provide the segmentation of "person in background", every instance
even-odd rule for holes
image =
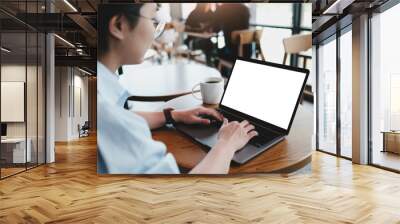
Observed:
[[[209,31],[210,26],[212,23],[212,19],[214,15],[214,13],[211,9],[211,7],[210,3],[197,3],[196,7],[195,8],[188,16],[185,22],[186,28],[187,31],[198,32],[202,32]]]
[[[240,149],[253,137],[257,135],[253,125],[246,121],[238,122],[234,121],[229,122],[215,110],[202,107],[184,110],[167,109],[161,112],[134,112],[123,108],[129,94],[119,82],[116,70],[123,65],[139,64],[143,62],[146,51],[151,47],[152,43],[162,32],[164,24],[155,20],[158,5],[154,3],[133,3],[131,4],[115,4],[99,5],[98,30],[98,53],[97,74],[98,80],[97,99],[98,125],[97,133],[98,155],[98,174],[172,174],[180,172],[173,155],[168,153],[164,144],[152,139],[151,130],[164,126],[166,122],[173,123],[201,124],[210,125],[210,120],[201,117],[201,115],[208,115],[224,122],[219,131],[217,143],[207,154],[189,173],[195,174],[221,174],[228,173],[231,161],[235,152]],[[132,74],[136,75],[147,75],[145,74]]]
[[[162,33],[158,39],[153,42],[153,45],[159,54],[166,53],[168,53],[167,54],[170,60],[171,57],[173,46],[178,36],[174,22],[172,20],[169,9],[170,8],[166,7],[166,3],[159,3],[159,8],[156,14],[155,18],[157,21],[161,21],[166,22],[164,29]]]
[[[212,25],[213,21],[214,13],[211,9],[211,3],[197,3],[196,8],[190,13],[185,22],[185,31],[192,32],[212,32]],[[203,51],[206,57],[206,61],[208,65],[212,65],[211,59],[213,51],[214,46],[210,39],[198,38],[199,37],[188,36],[184,43],[192,49],[190,50],[198,50],[198,49]]]
[[[222,30],[224,37],[225,43],[225,47],[218,50],[218,56],[223,59],[233,62],[237,58],[238,54],[238,44],[234,44],[232,40],[231,34],[233,31],[240,30],[249,29],[250,13],[248,7],[241,3],[222,3],[217,5],[214,18],[213,26],[214,32],[218,32]],[[249,58],[252,54],[252,45],[245,45],[243,51],[243,56]]]

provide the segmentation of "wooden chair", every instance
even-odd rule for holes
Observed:
[[[262,30],[240,30],[236,31],[232,31],[232,37],[233,43],[237,43],[238,45],[238,54],[239,56],[243,56],[243,49],[244,45],[255,43],[256,47],[256,53],[255,51],[256,58],[262,57],[260,59],[265,60],[264,56],[261,51],[260,43],[262,35]]]
[[[232,43],[238,45],[238,56],[243,57],[244,53],[243,52],[244,45],[255,43],[256,49],[256,53],[255,51],[256,58],[261,58],[262,60],[266,60],[261,50],[260,42],[261,40],[262,34],[262,30],[236,30],[238,31],[233,31],[231,34],[232,39]],[[220,59],[219,63],[218,68],[221,72],[222,67],[232,68],[233,64],[229,61],[228,60]]]
[[[283,43],[285,52],[283,60],[283,64],[286,64],[287,59],[290,54],[297,54],[298,56],[303,58],[303,68],[307,68],[307,60],[311,60],[312,58],[311,56],[298,54],[301,52],[309,50],[312,46],[312,35],[310,34],[302,34],[298,35],[295,35],[288,38],[283,39]],[[301,103],[302,103],[304,98],[312,102],[313,100],[313,96],[312,89],[310,85],[306,85],[303,95],[301,99]]]
[[[311,60],[312,58],[311,56],[303,55],[299,54],[299,53],[307,50],[311,48],[312,46],[312,35],[310,34],[301,34],[299,35],[295,35],[288,38],[283,39],[283,43],[285,52],[282,64],[286,64],[287,59],[290,54],[297,54],[299,55],[298,56],[303,58],[303,68],[306,68],[307,64],[307,60]]]

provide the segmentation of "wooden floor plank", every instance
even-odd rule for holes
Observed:
[[[288,175],[252,175],[217,177],[196,176],[192,177],[173,177],[97,176],[96,171],[96,138],[93,136],[73,142],[56,144],[56,163],[42,166],[0,181],[0,223],[212,223],[400,223],[400,175],[369,166],[355,165],[349,161],[318,152],[313,152],[313,159],[309,170]]]

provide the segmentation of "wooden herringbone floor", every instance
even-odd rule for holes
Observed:
[[[99,177],[96,173],[96,142],[94,136],[79,141],[57,145],[56,163],[40,167],[7,179],[0,181],[0,223],[177,223],[375,223],[400,223],[400,175],[367,166],[352,165],[351,162],[321,153],[315,151],[310,170],[287,176],[275,175],[249,175],[230,177],[139,177],[113,176]]]

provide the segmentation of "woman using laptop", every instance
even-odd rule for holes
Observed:
[[[180,173],[173,155],[167,153],[165,145],[152,139],[150,130],[163,126],[167,122],[181,122],[191,124],[200,123],[209,125],[210,120],[201,118],[202,114],[212,116],[219,120],[223,120],[223,124],[219,132],[218,143],[212,148],[201,162],[189,172],[195,174],[223,174],[229,171],[230,162],[236,150],[240,149],[253,137],[257,134],[253,126],[246,121],[240,122],[229,122],[216,111],[202,107],[188,110],[165,110],[161,112],[134,112],[126,110],[123,106],[128,96],[128,92],[120,85],[115,71],[122,65],[142,63],[145,53],[152,43],[154,39],[162,33],[163,24],[155,22],[157,3],[142,3],[144,4],[104,5],[99,7],[98,31],[99,35],[97,72],[98,76],[98,134],[97,138],[98,144],[98,173],[112,173],[127,174],[131,173],[142,174],[152,173],[157,174]]]

